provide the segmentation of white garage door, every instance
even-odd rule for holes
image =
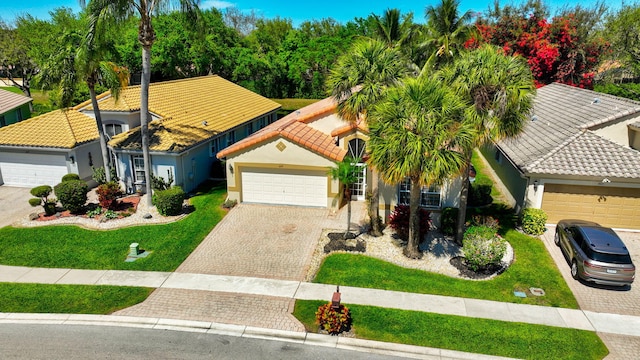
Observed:
[[[243,202],[308,206],[327,207],[327,175],[313,175],[277,173],[249,172],[242,172],[242,173],[242,196]]]
[[[4,184],[8,186],[27,187],[34,187],[40,185],[48,185],[53,186],[61,182],[61,177],[68,173],[64,155],[51,155],[19,153],[0,153],[0,172]]]

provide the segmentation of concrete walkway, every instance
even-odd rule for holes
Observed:
[[[640,337],[640,317],[561,308],[538,306],[463,298],[349,287],[340,287],[343,303],[375,306],[461,316],[509,321],[594,331],[598,332]],[[230,276],[184,273],[99,270],[57,269],[18,267],[0,265],[0,282],[91,285],[136,286],[164,289],[183,289],[210,292],[244,294],[306,300],[329,300],[336,286],[294,281]]]

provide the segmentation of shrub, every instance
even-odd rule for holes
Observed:
[[[457,224],[458,212],[458,208],[447,207],[443,209],[441,217],[441,230],[443,234],[451,236],[455,234]]]
[[[63,207],[73,213],[77,213],[81,211],[87,201],[88,186],[83,180],[71,180],[70,181],[66,181],[59,184],[54,187],[55,193]]]
[[[47,185],[42,185],[32,188],[30,191],[31,195],[35,196],[36,197],[42,198],[42,201],[45,202],[48,196],[51,194],[52,190],[51,186]]]
[[[91,167],[92,171],[92,176],[93,180],[97,182],[100,186],[100,184],[104,184],[107,182],[104,167],[100,167],[96,168],[95,167]],[[119,180],[115,167],[109,167],[110,171],[111,179],[112,182],[118,182]]]
[[[547,215],[544,211],[540,209],[530,208],[524,208],[522,215],[522,227],[524,232],[531,235],[540,235],[544,233],[545,229],[545,224],[547,220]]]
[[[151,174],[151,179],[152,189],[155,190],[165,190],[169,189],[174,181],[173,175],[168,171],[168,180],[165,181],[165,179],[159,176],[155,176],[154,174]]]
[[[408,205],[396,205],[396,206],[390,216],[389,221],[389,226],[396,231],[396,233],[401,240],[408,240],[409,234],[409,221],[410,213]],[[431,226],[430,214],[427,210],[420,208],[419,233],[420,239],[422,240]]]
[[[182,205],[185,198],[185,194],[181,187],[176,186],[166,190],[156,191],[153,196],[153,203],[157,208],[159,213],[164,216],[171,216],[180,214],[182,210]]]
[[[87,212],[87,216],[90,218],[93,218],[102,214],[103,209],[100,207],[96,207],[96,208]]]
[[[230,209],[236,206],[237,204],[237,200],[233,199],[234,200],[228,199],[222,204],[222,207],[226,209]]]
[[[499,223],[498,219],[494,218],[493,216],[487,215],[472,215],[471,220],[471,225],[474,226],[485,226],[497,231],[499,227]]]
[[[44,211],[47,216],[53,215],[56,211],[55,207],[57,200],[54,198],[50,199],[47,197],[51,194],[52,190],[51,186],[47,185],[43,185],[32,188],[30,191],[31,195],[35,196],[37,198],[32,198],[28,200],[29,204],[34,207],[39,206],[43,206]]]
[[[61,180],[61,182],[64,182],[74,180],[80,180],[80,178],[78,174],[70,173],[65,175],[64,175]]]
[[[467,265],[471,270],[476,271],[488,268],[499,264],[506,250],[506,242],[500,236],[496,234],[495,229],[487,226],[472,226],[465,232],[463,240],[463,253],[467,261]]]
[[[97,187],[96,192],[97,193],[100,206],[107,209],[113,209],[117,204],[117,198],[123,194],[118,183],[114,182],[110,182],[108,183],[102,184]]]
[[[104,217],[107,219],[114,219],[118,218],[118,214],[114,211],[112,210],[108,210],[104,213]]]
[[[336,335],[349,330],[351,325],[351,317],[349,309],[343,305],[340,305],[339,309],[333,309],[330,302],[326,304],[321,305],[316,313],[316,323],[324,330],[328,332],[332,335]]]
[[[491,194],[492,186],[490,185],[471,184],[469,188],[468,199],[468,206],[483,206],[491,204],[493,201]]]

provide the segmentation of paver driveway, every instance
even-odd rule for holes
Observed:
[[[274,206],[254,204],[239,204],[225,217],[176,271],[182,272],[272,278],[286,280],[303,280],[318,240],[323,228],[342,229],[346,227],[346,219],[342,222],[342,216],[331,216],[327,209],[284,206]],[[356,214],[352,219],[358,219]]]
[[[180,272],[268,278],[303,281],[323,229],[346,229],[346,206],[334,215],[327,209],[249,204],[239,204],[221,221],[176,271]],[[119,315],[128,315],[212,321],[294,331],[304,331],[304,326],[291,315],[295,302],[292,298],[174,289],[157,289],[145,302],[115,313]],[[365,212],[364,203],[353,202],[352,230],[361,224]],[[327,294],[328,301],[332,294]]]
[[[628,315],[640,316],[640,279],[636,281],[631,287],[622,288],[596,285],[574,280],[570,274],[570,268],[559,247],[554,244],[553,239],[555,232],[555,226],[550,226],[542,237],[546,247],[557,265],[562,275],[572,291],[582,309],[596,312],[613,313]],[[610,350],[610,355],[606,357],[606,360],[635,358],[640,351],[640,338],[606,334],[599,334],[602,339]],[[627,247],[637,268],[637,277],[640,276],[640,232],[625,232],[617,231]]]
[[[9,225],[34,212],[42,211],[42,208],[35,208],[30,206],[28,200],[33,197],[30,193],[30,189],[28,188],[11,187],[2,185],[4,186],[0,186],[0,228]]]

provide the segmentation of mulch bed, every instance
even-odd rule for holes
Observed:
[[[122,213],[135,213],[141,198],[139,195],[131,195],[117,200],[117,205],[113,210],[119,214],[118,218],[123,218]],[[55,214],[47,217],[44,212],[38,214],[38,218],[34,219],[37,221],[48,221],[68,217],[81,217],[88,218],[86,211],[92,210],[98,207],[100,205],[93,203],[91,203],[85,206],[85,213],[73,214],[68,210],[60,211]],[[99,221],[102,215],[94,216],[93,218]]]
[[[459,271],[460,275],[467,278],[476,280],[480,280],[485,279],[493,275],[501,273],[506,269],[500,266],[495,266],[485,269],[477,271],[477,272],[472,270],[467,266],[466,261],[464,257],[459,256],[451,258],[450,263],[452,265]]]
[[[366,252],[366,244],[364,240],[356,239],[357,235],[353,233],[348,233],[345,240],[345,232],[340,232],[338,233],[332,233],[326,234],[330,241],[326,244],[324,248],[324,252],[327,253],[337,251]]]

